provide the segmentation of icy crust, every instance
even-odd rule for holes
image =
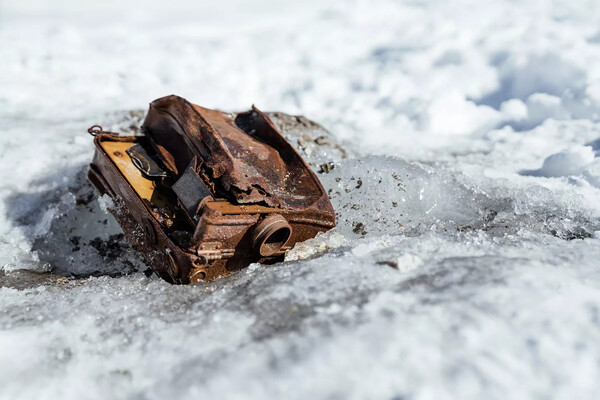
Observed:
[[[509,187],[506,182],[482,178],[473,179],[442,164],[427,164],[407,161],[392,157],[372,156],[334,163],[331,171],[320,175],[337,213],[337,230],[347,237],[366,235],[399,235],[416,236],[430,232],[454,235],[469,231],[482,231],[487,235],[503,238],[521,235],[548,234],[564,239],[587,238],[600,228],[600,212],[595,208],[586,207],[580,195],[570,190],[550,190],[540,185],[532,184],[523,188]]]
[[[591,348],[600,338],[597,323],[600,298],[597,265],[600,249],[597,239],[576,232],[594,232],[598,212],[585,209],[576,193],[549,190],[535,185],[522,190],[490,180],[470,178],[444,166],[403,161],[399,158],[374,156],[341,161],[320,176],[339,214],[337,228],[293,249],[294,258],[272,266],[253,265],[229,277],[207,284],[175,286],[138,272],[126,276],[38,281],[25,289],[0,288],[0,339],[4,349],[0,354],[0,394],[9,399],[48,397],[82,398],[98,392],[104,398],[313,398],[467,398],[572,395],[590,399],[595,393],[600,367]],[[36,374],[36,385],[22,385],[19,376]],[[106,259],[108,272],[120,261]],[[26,273],[15,271],[8,275],[31,279]]]
[[[520,247],[506,247],[480,232],[467,232],[461,239],[430,232],[419,237],[393,236],[361,239],[361,246],[339,248],[315,259],[266,267],[257,265],[223,280],[203,285],[175,286],[139,274],[118,278],[101,277],[20,291],[6,288],[0,290],[0,335],[4,350],[0,354],[0,386],[6,399],[49,397],[99,397],[161,399],[166,397],[197,398],[351,398],[499,398],[531,395],[593,398],[600,367],[590,349],[600,338],[596,328],[600,287],[586,283],[583,278],[598,277],[595,261],[600,254],[596,241],[566,241],[549,237],[540,242],[524,239]],[[424,263],[402,273],[381,262],[401,258],[408,254]],[[19,377],[36,373],[36,385],[22,385]],[[364,379],[378,384],[364,385]]]
[[[299,245],[286,258],[290,260],[305,258],[366,236],[396,235],[417,236],[430,232],[459,237],[464,232],[477,231],[504,241],[518,241],[519,236],[545,234],[568,240],[590,238],[599,228],[598,211],[584,206],[579,195],[570,191],[550,190],[540,185],[531,185],[524,188],[509,187],[490,179],[470,178],[442,164],[425,164],[391,157],[371,156],[331,163],[329,172],[320,171],[319,176],[329,195],[336,211],[337,227],[332,231],[312,241]],[[17,259],[4,265],[5,272],[23,268],[39,272],[51,271],[60,275],[80,277],[91,275],[119,275],[147,269],[138,253],[127,243],[121,230],[109,211],[118,211],[119,206],[106,196],[98,197],[86,178],[87,167],[84,163],[65,186],[34,194],[16,194],[8,200],[7,206],[18,205],[9,216],[18,228],[20,244],[24,250]]]
[[[599,211],[588,203],[595,197],[567,176],[549,178],[527,175],[509,181],[446,162],[426,163],[381,156],[341,159],[316,168],[328,151],[325,146],[311,160],[336,209],[338,227],[292,249],[285,262],[272,266],[254,265],[218,282],[177,287],[142,273],[146,266],[124,240],[109,211],[119,205],[105,197],[96,198],[85,178],[86,164],[77,160],[62,180],[51,176],[29,184],[4,199],[14,234],[4,239],[21,247],[6,253],[14,257],[0,274],[0,344],[0,398],[81,397],[159,399],[167,397],[198,398],[485,398],[532,396],[595,396],[599,369],[592,343],[598,342],[597,318],[600,301],[598,227]],[[19,377],[36,375],[36,385],[23,385]]]

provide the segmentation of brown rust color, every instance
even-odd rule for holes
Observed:
[[[142,129],[145,136],[121,136],[96,128],[91,133],[95,134],[96,151],[87,176],[101,195],[108,195],[115,204],[111,209],[130,242],[140,250],[149,264],[158,275],[171,282],[182,283],[217,279],[254,262],[271,263],[282,260],[284,253],[296,243],[310,238],[335,226],[335,214],[328,197],[316,176],[266,115],[256,108],[243,113],[231,114],[199,107],[177,96],[168,96],[152,102]]]

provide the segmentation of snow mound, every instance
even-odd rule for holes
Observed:
[[[553,177],[557,177],[575,175],[581,174],[582,170],[594,161],[594,153],[592,147],[588,146],[580,146],[549,155],[544,161],[541,170],[542,176]]]

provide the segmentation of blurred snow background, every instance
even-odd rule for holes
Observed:
[[[0,4],[0,369],[0,399],[41,398],[246,398],[417,399],[596,398],[600,385],[600,115],[600,4],[596,1],[301,1],[127,1],[79,2],[67,0],[21,2],[2,0]],[[97,200],[84,178],[93,147],[85,129],[96,122],[119,130],[134,129],[149,101],[173,92],[212,109],[242,110],[254,103],[262,109],[303,115],[324,125],[352,156],[343,160],[336,151],[307,155],[312,162],[334,161],[334,170],[321,176],[338,213],[338,228],[295,249],[284,264],[268,267],[258,265],[215,283],[174,287],[143,273],[144,264],[122,239],[118,226]]]

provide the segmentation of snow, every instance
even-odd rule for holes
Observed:
[[[600,27],[600,4],[596,1],[396,1],[292,2],[227,0],[212,2],[113,0],[92,3],[60,0],[0,3],[0,291],[0,399],[61,398],[335,398],[414,399],[597,398],[600,369],[600,246]],[[254,103],[261,109],[304,115],[329,130],[304,122],[299,132],[283,130],[316,170],[321,163],[332,162],[333,169],[319,174],[337,212],[338,228],[294,248],[284,262],[271,266],[255,265],[224,279],[204,285],[174,286],[146,274],[142,259],[124,241],[119,227],[106,210],[109,200],[96,198],[84,176],[94,148],[85,129],[96,123],[121,133],[137,129],[147,102],[172,92],[207,107],[242,111]]]
[[[579,146],[570,148],[549,156],[545,159],[542,165],[541,171],[544,176],[553,177],[567,176],[581,174],[582,169],[594,161],[594,153],[591,146]]]

